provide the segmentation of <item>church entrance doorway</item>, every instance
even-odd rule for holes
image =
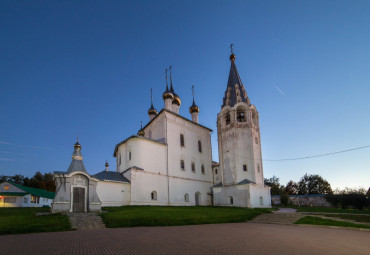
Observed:
[[[74,187],[73,190],[73,212],[84,212],[85,206],[85,189],[83,188],[78,187]]]
[[[196,192],[195,195],[195,205],[198,206],[200,205],[200,195],[202,195],[198,192]]]

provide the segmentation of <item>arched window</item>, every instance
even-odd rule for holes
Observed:
[[[244,107],[243,106],[239,106],[237,109],[237,122],[246,122],[246,111]]]
[[[215,170],[215,173],[217,176],[218,172],[217,167]]]
[[[260,206],[263,206],[263,197],[261,195],[259,199],[260,201]]]
[[[180,160],[180,166],[181,170],[185,170],[184,160]]]
[[[155,191],[151,192],[151,200],[157,200],[157,193],[158,192]]]
[[[198,206],[200,205],[201,197],[201,193],[200,192],[196,192],[195,195],[195,205]]]
[[[232,206],[233,204],[233,197],[231,195],[229,198],[229,202]]]
[[[201,172],[204,176],[205,172],[205,168],[203,164],[201,166]]]
[[[200,140],[198,140],[198,151],[201,152],[202,152],[202,145]]]
[[[230,124],[230,115],[228,112],[225,116],[225,121],[226,125]]]
[[[195,163],[193,162],[192,161],[191,166],[192,172],[195,172]]]
[[[185,202],[189,202],[189,195],[187,192],[184,196],[184,198]]]

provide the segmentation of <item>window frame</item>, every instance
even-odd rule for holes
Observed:
[[[180,145],[181,147],[185,147],[185,143],[184,134],[181,133],[180,136]]]

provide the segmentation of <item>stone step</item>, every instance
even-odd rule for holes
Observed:
[[[105,228],[105,225],[99,215],[95,213],[69,213],[68,215],[70,223],[71,223],[71,227],[78,230],[85,229],[90,229]]]

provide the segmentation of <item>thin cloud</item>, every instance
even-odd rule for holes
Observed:
[[[16,161],[13,159],[5,158],[1,158],[0,156],[0,161]]]
[[[8,154],[12,155],[27,156],[35,156],[37,155],[31,154],[20,153],[16,153],[5,151],[0,151],[0,154]]]
[[[29,148],[39,149],[48,150],[54,150],[53,148],[49,147],[36,146],[22,145],[11,143],[3,141],[0,141],[0,144],[10,145],[15,146]]]
[[[279,93],[284,96],[285,96],[285,94],[279,87],[275,86],[274,86]]]

